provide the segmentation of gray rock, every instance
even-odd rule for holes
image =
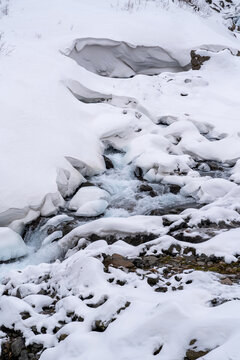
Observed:
[[[17,338],[12,342],[11,347],[12,354],[16,357],[18,357],[20,355],[21,351],[25,345],[24,339],[20,337]]]

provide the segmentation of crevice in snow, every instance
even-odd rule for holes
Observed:
[[[79,65],[92,72],[99,75],[114,78],[127,78],[132,77],[138,74],[151,75],[159,74],[165,71],[178,72],[190,69],[190,65],[183,66],[166,50],[158,46],[151,46],[135,45],[122,41],[117,41],[109,39],[99,38],[84,38],[75,40],[74,44],[68,55],[68,56],[76,61]]]
[[[84,103],[89,104],[105,103],[111,105],[115,107],[126,109],[132,109],[137,110],[136,117],[141,117],[143,113],[147,117],[156,124],[157,120],[145,107],[140,104],[138,100],[133,97],[123,96],[111,94],[101,93],[97,91],[88,88],[78,82],[79,81],[71,80],[65,81],[65,85],[75,97],[78,100]]]

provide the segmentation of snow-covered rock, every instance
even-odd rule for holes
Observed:
[[[68,206],[69,209],[76,211],[76,215],[89,217],[93,216],[97,216],[105,212],[108,205],[108,201],[110,197],[109,193],[95,186],[86,186],[79,189],[77,193],[72,198]]]
[[[28,253],[28,249],[22,238],[19,234],[8,228],[2,227],[0,227],[0,261],[6,261],[11,259],[15,259],[26,255]]]

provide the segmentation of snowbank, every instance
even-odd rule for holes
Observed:
[[[28,252],[28,248],[19,234],[8,228],[0,227],[0,261],[5,261],[18,258],[23,256],[27,254]]]
[[[62,204],[61,196],[66,196],[73,192],[82,181],[81,177],[65,157],[71,158],[85,162],[97,172],[103,170],[102,146],[93,126],[95,117],[120,117],[118,108],[108,112],[105,106],[97,109],[94,105],[80,103],[63,85],[66,80],[72,79],[97,92],[119,95],[134,95],[142,102],[141,91],[136,94],[132,81],[116,83],[116,79],[105,79],[87,71],[63,54],[69,52],[78,38],[107,39],[111,42],[116,41],[130,43],[134,46],[158,46],[179,64],[183,66],[189,63],[191,49],[200,47],[204,44],[212,44],[225,47],[238,48],[238,39],[227,33],[224,26],[214,18],[202,18],[192,12],[173,6],[169,10],[160,8],[155,12],[148,9],[131,14],[119,11],[110,0],[103,1],[100,8],[94,0],[87,3],[72,1],[60,3],[56,0],[50,3],[46,0],[40,2],[23,0],[21,3],[9,2],[9,16],[1,17],[1,28],[4,35],[4,44],[9,52],[0,56],[1,80],[0,92],[1,102],[1,175],[0,180],[1,202],[0,211],[3,226],[9,224],[8,218],[16,219],[24,218],[30,209],[40,211],[44,203],[45,195],[52,194],[52,212]],[[229,124],[236,120],[235,90],[236,79],[232,81],[233,67],[229,60],[229,53],[227,58],[223,58],[224,66],[231,70],[228,78],[216,76],[216,70],[202,73],[210,82],[210,87],[203,97],[210,99],[213,103],[203,100],[205,105],[200,112],[194,101],[190,104],[188,99],[184,99],[184,104],[177,101],[164,90],[155,113],[155,97],[159,97],[158,91],[150,98],[145,97],[143,104],[157,115],[171,112],[174,101],[174,113],[178,114],[187,111],[199,121],[209,119],[218,125],[218,120],[223,124],[222,118],[228,113]],[[230,83],[232,90],[223,95],[228,99],[229,93],[233,98],[234,106],[229,105],[229,101],[222,101],[219,107],[219,96],[211,95],[218,89],[229,88]],[[155,79],[146,80],[140,77],[135,81],[145,87],[145,81],[155,83]],[[210,108],[219,108],[216,115],[206,115]],[[204,95],[201,91],[192,89],[198,98]],[[130,31],[133,22],[136,30]],[[108,125],[102,125],[106,128],[113,122],[107,121]],[[17,209],[6,213],[11,208]],[[232,61],[237,68],[236,60]],[[121,114],[122,121],[125,115]]]

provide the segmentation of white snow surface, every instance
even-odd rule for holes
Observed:
[[[19,2],[10,1],[8,7],[8,16],[1,17],[1,30],[3,34],[4,47],[9,50],[0,56],[1,80],[0,92],[1,102],[1,175],[0,179],[2,219],[4,226],[7,222],[4,212],[10,209],[25,209],[21,211],[6,213],[14,218],[22,218],[26,216],[28,208],[37,209],[42,208],[44,199],[47,194],[55,194],[59,197],[58,188],[67,187],[68,192],[74,191],[81,181],[66,156],[85,162],[97,171],[103,170],[102,148],[95,122],[95,118],[101,118],[101,126],[107,128],[112,126],[112,116],[124,118],[117,108],[107,110],[106,106],[98,107],[81,103],[75,99],[64,85],[64,81],[72,79],[97,91],[133,96],[156,115],[169,113],[171,108],[171,115],[182,116],[186,113],[197,121],[208,121],[232,135],[233,131],[238,129],[238,82],[235,74],[239,65],[238,59],[230,55],[228,50],[213,53],[212,60],[201,72],[202,80],[197,77],[190,83],[184,85],[185,90],[191,94],[186,98],[182,98],[176,93],[184,78],[184,74],[173,76],[173,82],[166,83],[163,76],[152,78],[137,77],[129,81],[120,81],[105,79],[90,73],[63,54],[78,38],[104,38],[121,41],[125,41],[134,45],[159,46],[169,53],[182,65],[189,63],[191,49],[203,47],[207,44],[213,49],[221,47],[225,48],[238,49],[240,43],[215,17],[205,18],[176,6],[169,9],[160,8],[154,12],[148,9],[131,14],[120,11],[107,0],[102,1],[101,5],[93,0],[87,2],[74,0],[49,2],[36,0],[32,1],[23,0]],[[240,152],[239,138],[235,137],[236,146],[224,149],[225,156],[236,157]],[[61,200],[54,195],[53,208],[59,207]],[[229,76],[218,76],[222,71]],[[143,86],[148,93],[140,91]],[[174,109],[170,107],[174,101]],[[227,114],[228,122],[224,121]]]
[[[20,235],[9,228],[6,228],[0,227],[0,261],[5,261],[18,258],[23,256],[27,254],[28,253],[28,249],[26,245]]]
[[[86,186],[88,187],[83,187],[79,189],[77,193],[74,195],[69,203],[68,208],[72,210],[76,210],[76,214],[80,216],[87,216],[85,217],[97,216],[104,213],[108,205],[109,194],[105,191],[95,186]]]
[[[232,266],[240,259],[240,138],[239,113],[240,34],[227,30],[227,7],[223,15],[205,9],[206,3],[200,0],[193,3],[205,4],[198,14],[188,5],[181,6],[166,0],[148,5],[146,1],[80,0],[10,0],[2,1],[0,9],[0,195],[0,262],[25,257],[14,263],[0,264],[0,325],[22,331],[27,344],[40,343],[44,348],[39,360],[63,359],[146,360],[183,360],[193,338],[197,350],[210,350],[201,360],[239,360],[240,318],[240,293],[239,280],[229,285],[223,282],[225,276],[208,271],[183,270],[179,279],[171,275],[164,277],[164,266],[130,270],[110,266],[107,272],[102,262],[107,255],[119,254],[131,260],[145,252],[147,256],[159,256],[172,245],[181,246],[182,251],[190,246],[198,255],[216,256]],[[179,194],[137,198],[135,191],[140,182],[132,172],[139,170],[143,182],[150,182],[152,186],[177,185],[181,188]],[[165,201],[172,206],[184,198],[194,205],[176,214],[154,215],[139,215],[156,209]],[[106,175],[103,153],[108,144],[122,152],[119,168]],[[41,216],[50,218],[24,243],[22,237],[25,227]],[[194,238],[200,234],[206,242],[190,244],[176,239],[173,229],[185,222],[182,234]],[[198,71],[189,69],[191,49],[199,55],[211,57]],[[139,237],[153,235],[156,239],[137,246],[126,243],[123,237]],[[78,63],[71,57],[74,47],[86,57]],[[94,327],[99,320],[107,328],[99,333]],[[63,224],[72,223],[75,227],[65,235]],[[148,277],[157,278],[157,284],[151,287],[147,281]],[[95,186],[80,186],[89,179],[96,181]],[[161,56],[161,66],[155,68],[155,56]],[[221,164],[224,170],[211,170],[211,165]],[[155,291],[160,286],[169,287],[166,293]],[[4,332],[0,331],[0,344],[6,340]],[[211,306],[213,298],[221,301],[216,307]],[[89,242],[89,236],[97,234],[97,241]],[[88,64],[96,53],[102,57]],[[108,235],[117,240],[112,244],[108,244]],[[21,315],[26,311],[31,316],[24,320]],[[93,221],[89,218],[103,214],[102,218]],[[128,207],[121,207],[121,195]],[[145,60],[150,53],[149,70]],[[119,50],[106,49],[109,44]],[[210,232],[203,227],[209,222]]]

